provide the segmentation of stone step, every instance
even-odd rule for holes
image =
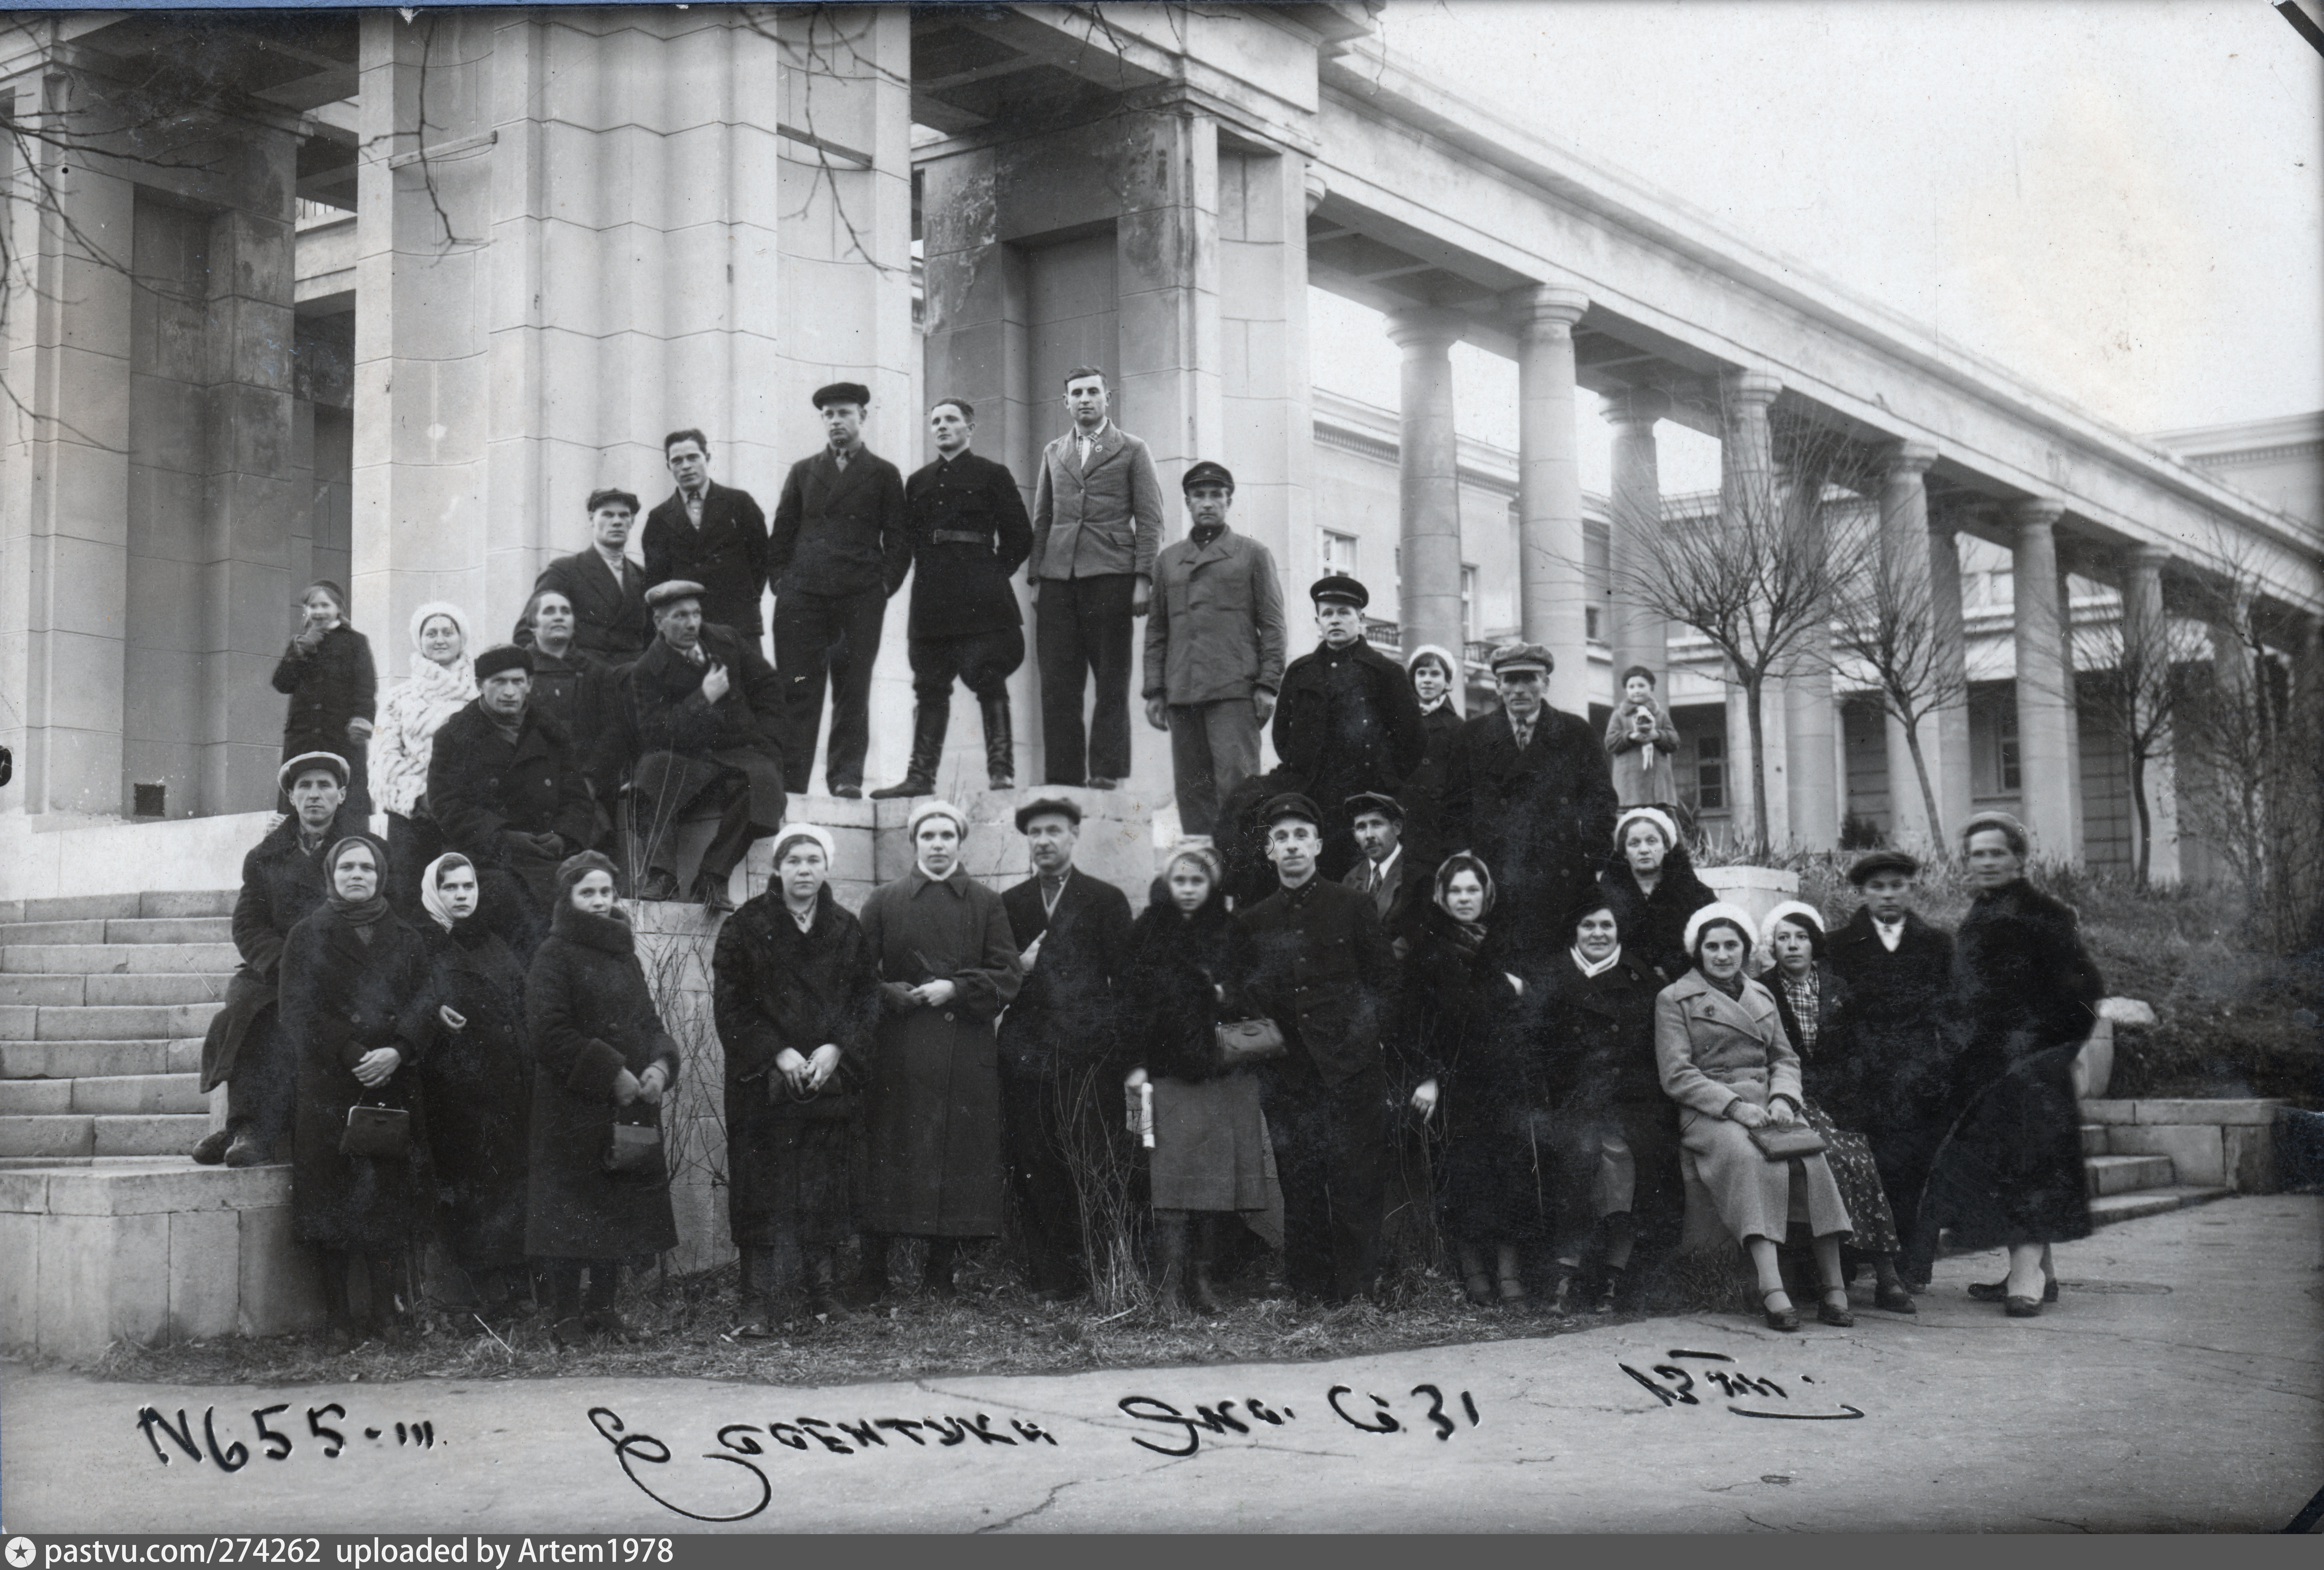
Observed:
[[[2228,1187],[2190,1185],[2175,1185],[2165,1187],[2116,1194],[2090,1199],[2089,1209],[2093,1224],[2100,1225],[2163,1213],[2228,1196],[2234,1191]]]
[[[103,919],[18,922],[0,923],[0,948],[35,944],[54,945],[100,944],[104,942],[106,922]]]
[[[2086,1156],[2084,1162],[2089,1195],[2094,1198],[2172,1186],[2176,1177],[2171,1158],[2158,1155]]]
[[[71,1113],[112,1116],[159,1114],[208,1116],[208,1097],[198,1089],[199,1076],[196,1072],[144,1075],[89,1076],[61,1082],[0,1082],[0,1099],[13,1087],[62,1083],[69,1087]]]
[[[232,938],[230,916],[180,917],[106,920],[102,941],[112,944],[136,943],[195,943],[230,942]],[[0,936],[0,944],[8,940]]]
[[[143,973],[97,973],[0,974],[0,1003],[30,1004],[44,1008],[63,1007],[165,1004],[221,1002],[232,973],[168,971]]]
[[[0,1080],[71,1080],[79,1078],[198,1072],[203,1041],[199,1036],[173,1038],[66,1040],[0,1040]]]
[[[21,902],[14,919],[28,922],[41,922],[111,919],[115,918],[134,919],[146,913],[141,909],[142,895],[134,891],[122,893],[93,894],[26,900]]]
[[[240,894],[236,889],[204,891],[169,891],[71,896],[0,901],[0,922],[14,924],[115,919],[229,917]]]
[[[119,1005],[39,1008],[31,1030],[9,1030],[0,1020],[0,1039],[51,1041],[198,1037],[223,1003],[212,1002],[143,1005]]]
[[[134,1114],[0,1115],[0,1156],[54,1158],[185,1155],[208,1132],[210,1120],[206,1113],[141,1113]]]
[[[31,944],[0,949],[0,974],[136,974],[190,973],[231,974],[240,964],[240,955],[231,942],[172,944]]]
[[[2109,1154],[2108,1133],[2107,1124],[2084,1123],[2080,1128],[2081,1153],[2087,1158]]]
[[[84,975],[51,974],[0,974],[0,1003],[41,1006],[78,1006],[84,1002]]]

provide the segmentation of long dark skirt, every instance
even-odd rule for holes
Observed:
[[[1502,1105],[1480,1113],[1462,1126],[1447,1123],[1443,1142],[1433,1153],[1441,1229],[1447,1241],[1474,1244],[1538,1243],[1549,1238],[1559,1205],[1560,1145],[1553,1130],[1533,1131],[1523,1109]]]
[[[803,1245],[825,1248],[844,1243],[855,1230],[853,1216],[853,1166],[862,1158],[856,1121],[860,1096],[835,1094],[803,1104],[768,1104],[762,1083],[737,1085],[728,1100],[729,1215],[733,1241],[740,1246]]]
[[[1900,1251],[1898,1233],[1869,1142],[1863,1134],[1839,1130],[1820,1106],[1811,1103],[1804,1108],[1806,1122],[1826,1141],[1826,1159],[1853,1227],[1849,1249],[1868,1255],[1894,1255]]]
[[[1923,1224],[1947,1227],[1953,1247],[1969,1250],[2081,1239],[2091,1233],[2080,1131],[2080,1109],[2070,1079],[2077,1042],[2024,1055],[1969,1103],[1941,1149],[1925,1193]]]

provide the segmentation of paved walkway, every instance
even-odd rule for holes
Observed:
[[[0,1510],[10,1531],[658,1533],[707,1529],[696,1517],[734,1517],[727,1530],[1308,1531],[1464,1530],[2277,1530],[2324,1484],[2324,1200],[2290,1196],[2237,1199],[2114,1226],[2061,1251],[2064,1299],[2038,1321],[2015,1322],[1962,1296],[1963,1283],[1996,1275],[1996,1256],[1945,1261],[1916,1321],[1864,1312],[1856,1328],[1781,1335],[1729,1317],[1665,1318],[1590,1334],[1319,1362],[928,1381],[812,1390],[639,1379],[302,1387],[143,1389],[67,1375],[0,1371]],[[144,1405],[189,1415],[196,1445],[211,1404],[220,1446],[246,1442],[254,1458],[231,1474],[136,1419]],[[266,1460],[250,1412],[273,1404],[290,1454]],[[337,1457],[309,1432],[309,1409],[331,1404],[314,1419],[345,1436]]]

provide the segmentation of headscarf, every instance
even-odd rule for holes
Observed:
[[[421,902],[428,914],[447,932],[452,931],[458,918],[454,917],[444,900],[439,885],[441,877],[451,869],[461,867],[475,870],[470,859],[457,852],[447,852],[429,863],[424,870],[421,883]]]
[[[409,667],[410,679],[429,698],[464,704],[477,696],[468,622],[461,609],[447,602],[428,602],[415,611],[408,627],[412,646]],[[420,633],[427,621],[439,615],[451,620],[461,637],[461,651],[449,665],[438,665],[420,652]]]
[[[611,876],[618,876],[613,861],[601,851],[585,850],[566,858],[558,866],[557,872],[557,902],[559,907],[571,906],[571,895],[580,881],[591,873],[602,871]]]
[[[1202,866],[1210,881],[1214,894],[1221,889],[1224,875],[1222,863],[1216,851],[1207,843],[1181,844],[1173,849],[1162,870],[1161,876],[1166,886],[1171,873],[1181,861],[1194,861]]]
[[[390,912],[384,892],[389,859],[384,845],[368,833],[346,836],[334,844],[324,858],[323,870],[326,903],[368,943],[373,926]],[[342,897],[336,887],[336,873],[343,852],[355,844],[367,847],[373,854],[377,877],[374,894],[362,901],[350,901]]]
[[[1497,889],[1487,864],[1471,851],[1460,851],[1449,856],[1439,865],[1434,882],[1434,901],[1452,924],[1449,931],[1466,951],[1473,953],[1483,943],[1486,933],[1484,923],[1493,910]],[[1462,872],[1473,872],[1481,882],[1482,895],[1479,914],[1474,921],[1463,921],[1452,914],[1448,900],[1449,887],[1452,878]]]
[[[1462,662],[1447,649],[1437,644],[1425,643],[1415,648],[1405,662],[1408,680],[1415,666],[1424,657],[1434,656],[1441,661],[1446,674],[1446,689],[1436,704],[1423,708],[1424,713],[1434,712],[1434,708],[1449,705],[1456,717],[1464,713],[1461,700],[1463,695]]]

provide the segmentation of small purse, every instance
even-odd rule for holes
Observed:
[[[1765,1159],[1771,1162],[1784,1161],[1823,1153],[1828,1149],[1822,1136],[1803,1122],[1783,1127],[1766,1123],[1745,1131]]]
[[[410,1113],[405,1109],[359,1104],[350,1107],[338,1149],[341,1155],[384,1159],[406,1157],[410,1150]]]
[[[1213,1030],[1221,1061],[1229,1068],[1282,1057],[1288,1050],[1280,1027],[1271,1019],[1260,1018],[1218,1024]]]
[[[647,1124],[616,1122],[612,1125],[612,1139],[602,1161],[603,1170],[610,1174],[634,1173],[654,1170],[659,1168],[661,1153],[661,1131],[658,1122]]]

